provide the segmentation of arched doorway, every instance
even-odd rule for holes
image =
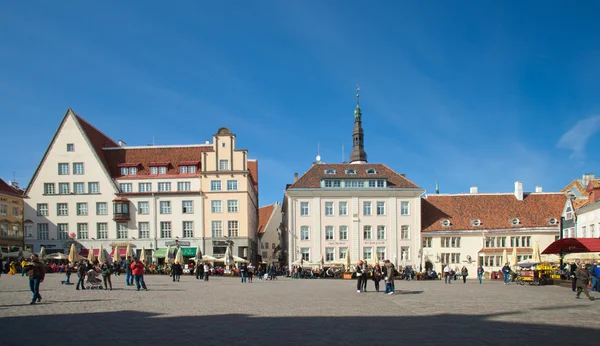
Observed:
[[[425,260],[425,271],[429,271],[433,269],[433,264],[432,262],[427,260],[426,262]]]

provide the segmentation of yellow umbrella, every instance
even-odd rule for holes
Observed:
[[[44,260],[46,256],[46,253],[44,247],[42,246],[40,250],[39,257],[42,260]]]
[[[99,263],[103,263],[106,260],[104,252],[103,246],[101,243],[99,250],[98,259]]]
[[[114,263],[118,263],[120,260],[120,253],[119,248],[120,247],[116,246],[114,248],[112,259]]]
[[[171,245],[168,245],[166,255],[166,259],[167,263],[172,263],[173,261],[173,259],[171,253]]]
[[[96,261],[96,257],[94,255],[93,247],[90,247],[88,254],[87,260],[91,263],[94,263]]]
[[[146,260],[145,247],[142,247],[142,249],[139,260],[143,263],[145,263]]]
[[[196,251],[195,258],[196,262],[198,262],[202,261],[203,256],[202,253],[200,246],[198,246]]]
[[[502,262],[501,266],[502,266],[506,263],[508,263],[508,258],[506,249],[504,249],[502,257]]]
[[[130,257],[133,257],[132,252],[131,246],[132,245],[128,244],[126,250],[126,259]]]
[[[182,252],[182,248],[179,248],[176,255],[175,262],[183,265],[184,261]]]
[[[517,251],[516,247],[513,247],[511,262],[510,263],[513,268],[516,267],[518,262]]]
[[[77,262],[79,256],[78,256],[76,252],[76,248],[74,243],[71,244],[71,245],[69,254],[68,259],[70,263],[74,263]]]
[[[541,263],[541,258],[539,244],[537,241],[534,243],[532,257],[532,261],[536,263]]]
[[[348,248],[345,255],[345,268],[347,272],[350,271],[351,265],[351,263],[350,252]]]

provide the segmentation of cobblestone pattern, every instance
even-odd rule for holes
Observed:
[[[125,286],[125,276],[113,277],[114,291],[94,290],[76,291],[74,286],[61,285],[62,274],[48,275],[41,287],[42,303],[29,305],[31,297],[26,277],[4,275],[0,276],[0,323],[2,334],[0,341],[1,345],[55,345],[59,344],[116,345],[149,342],[156,344],[188,345],[195,340],[202,344],[271,345],[275,343],[329,345],[346,343],[371,344],[438,344],[505,345],[513,341],[522,344],[594,344],[600,328],[600,301],[578,300],[570,289],[551,286],[540,287],[511,285],[487,281],[482,286],[475,282],[445,284],[439,281],[397,281],[394,296],[373,292],[373,283],[369,282],[369,292],[357,294],[354,280],[293,280],[285,278],[268,282],[255,279],[252,284],[241,284],[238,278],[212,277],[209,282],[198,281],[192,276],[183,276],[180,282],[172,282],[168,276],[146,276],[149,291],[138,291],[133,287]]]

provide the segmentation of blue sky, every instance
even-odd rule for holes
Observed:
[[[0,106],[3,139],[11,148],[1,152],[0,177],[28,182],[68,106],[116,140],[121,138],[131,145],[162,144],[202,143],[224,125],[238,135],[238,145],[249,149],[250,157],[259,159],[261,206],[281,199],[286,184],[310,168],[320,143],[320,153],[324,162],[341,162],[344,143],[346,160],[350,152],[356,85],[360,83],[366,146],[369,162],[385,163],[432,193],[437,177],[442,192],[467,192],[474,185],[482,192],[512,191],[515,180],[523,181],[526,192],[541,184],[545,191],[557,190],[585,172],[600,174],[600,164],[594,149],[600,145],[600,98],[598,94],[600,77],[599,2],[519,1],[290,1],[172,2],[148,1],[12,1],[0,5]]]

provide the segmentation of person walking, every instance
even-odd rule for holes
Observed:
[[[246,283],[247,281],[247,265],[244,263],[243,262],[240,266],[241,283]]]
[[[171,268],[173,280],[173,282],[179,282],[180,280],[181,275],[182,271],[182,267],[180,263],[179,262],[175,262],[172,266]]]
[[[78,281],[76,286],[76,290],[80,290],[79,286],[80,288],[81,286],[81,290],[85,290],[85,285],[84,281],[87,270],[87,266],[84,260],[82,260],[77,267]]]
[[[101,268],[104,286],[105,290],[108,290],[110,286],[110,290],[112,290],[112,284],[111,279],[112,271],[112,267],[108,262],[106,259],[101,266]]]
[[[466,281],[468,274],[468,268],[467,270],[466,266],[463,266],[461,270],[461,274],[463,281],[463,283],[466,283]]]
[[[382,270],[380,265],[377,263],[373,268],[373,275],[372,280],[374,281],[374,285],[377,293],[378,291],[379,293],[379,285],[381,278],[382,274]]]
[[[511,271],[510,267],[508,263],[505,263],[504,267],[502,268],[502,272],[504,276],[504,283],[505,285],[509,285],[510,281],[510,275]]]
[[[597,287],[599,278],[597,274],[599,263],[592,263],[589,269],[590,276],[591,280],[591,291],[598,291]]]
[[[24,257],[21,262],[21,269],[22,277],[26,275],[27,274],[26,267],[28,264],[27,260]]]
[[[254,271],[254,267],[251,265],[250,264],[247,268],[247,279],[249,283],[253,283],[252,282]]]
[[[386,291],[385,293],[389,295],[394,294],[395,289],[394,286],[395,274],[395,270],[394,266],[389,260],[385,260],[384,264],[385,270],[385,278],[384,278],[386,286]]]
[[[572,291],[575,292],[576,292],[576,288],[577,284],[576,285],[577,278],[575,274],[575,273],[578,268],[577,264],[574,261],[570,266],[570,275],[572,282]]]
[[[579,299],[582,291],[589,300],[594,300],[594,297],[591,297],[588,291],[587,286],[589,282],[589,273],[586,269],[586,264],[581,264],[574,273],[577,279],[576,284],[576,298]]]
[[[600,262],[599,260],[596,264],[594,271],[594,276],[596,279],[595,290],[598,292],[600,292]]]
[[[480,264],[477,269],[477,276],[480,284],[482,284],[482,278],[484,274],[484,269]]]
[[[39,258],[37,254],[32,254],[30,258],[32,260],[23,268],[26,268],[26,272],[28,276],[29,280],[29,286],[32,293],[32,300],[30,303],[31,305],[36,304],[36,301],[41,303],[42,297],[39,292],[40,283],[44,281],[45,275],[45,265],[39,261]]]
[[[132,286],[133,284],[134,279],[132,273],[132,265],[133,263],[131,257],[127,257],[125,262],[126,278],[126,285],[128,286]]]
[[[136,258],[134,258],[130,268],[133,277],[138,291],[142,288],[146,291],[148,290],[144,280],[144,273],[145,267],[144,263],[140,261]]]
[[[362,287],[362,279],[364,275],[363,270],[363,261],[361,260],[359,260],[355,268],[356,275],[357,279],[357,293],[361,293]]]
[[[201,278],[203,278],[204,268],[203,263],[199,262],[196,267],[195,272],[196,279],[198,280]]]
[[[443,271],[446,285],[447,284],[451,284],[451,269],[448,263],[444,268]]]
[[[208,262],[205,262],[204,267],[204,281],[209,281],[210,270],[210,266]]]

